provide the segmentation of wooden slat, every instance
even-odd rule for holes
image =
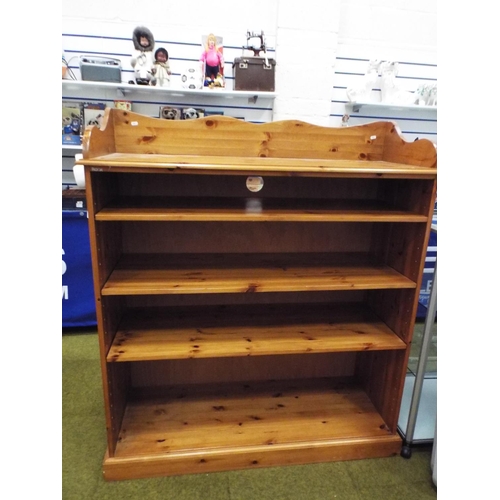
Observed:
[[[215,386],[191,386],[164,388],[160,398],[129,400],[114,458],[121,458],[178,453],[199,455],[214,449],[230,452],[238,449],[272,445],[276,446],[300,443],[305,446],[324,441],[346,440],[352,438],[385,438],[390,434],[384,422],[364,392],[351,384],[331,381],[314,379],[303,381],[281,381],[251,382],[243,384],[219,384]]]
[[[193,198],[138,197],[122,199],[96,213],[96,220],[101,221],[270,221],[325,222],[427,222],[427,216],[397,209],[379,201],[352,200],[280,199],[250,198]]]
[[[107,357],[108,362],[121,362],[172,359],[201,358],[266,355],[401,349],[406,349],[406,344],[375,316],[361,306],[346,304],[337,305],[327,304],[311,304],[306,308],[296,305],[228,307],[155,308],[139,310],[132,309],[121,323]]]
[[[415,283],[387,266],[371,262],[366,255],[348,254],[336,255],[312,253],[308,254],[285,254],[281,255],[267,254],[217,254],[161,255],[135,254],[127,255],[122,258],[101,290],[102,295],[180,294],[189,293],[244,293],[290,291],[312,291],[397,288],[415,288]]]

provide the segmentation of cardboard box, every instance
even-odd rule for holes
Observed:
[[[83,121],[84,129],[91,125],[95,125],[100,129],[104,116],[104,112],[106,108],[106,103],[100,102],[84,102],[82,106]]]
[[[240,90],[269,91],[274,92],[275,88],[275,67],[276,63],[274,59],[267,58],[268,63],[266,66],[266,59],[259,57],[241,57],[235,59],[233,63],[234,86],[234,90]]]

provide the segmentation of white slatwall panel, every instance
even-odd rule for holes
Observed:
[[[393,106],[364,106],[357,112],[348,112],[346,106],[347,100],[346,89],[360,84],[368,66],[369,58],[347,56],[347,51],[340,48],[336,61],[334,83],[332,94],[330,121],[331,126],[341,126],[343,114],[348,113],[350,117],[348,122],[349,126],[362,124],[380,120],[389,120],[397,123],[405,140],[412,142],[417,138],[426,138],[437,144],[437,109],[429,109],[409,108]],[[404,61],[399,60],[399,70],[396,79],[397,85],[400,89],[414,92],[420,84],[432,84],[437,82],[437,64],[424,62]],[[380,102],[380,83],[376,82],[370,98],[375,102]]]
[[[75,147],[70,149],[63,147],[62,152],[62,189],[66,189],[72,187],[76,187],[76,183],[73,172],[73,168],[75,161],[74,155],[77,153],[81,153],[81,149]]]

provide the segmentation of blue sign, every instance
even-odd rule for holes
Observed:
[[[431,231],[426,255],[421,287],[419,295],[419,300],[417,312],[417,318],[425,318],[427,312],[430,293],[434,276],[434,270],[437,257],[437,232]]]
[[[87,211],[70,210],[66,211],[62,210],[62,327],[76,327],[93,326],[97,325],[93,284]]]

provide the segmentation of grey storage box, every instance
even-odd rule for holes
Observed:
[[[242,57],[234,59],[233,65],[234,85],[234,90],[267,91],[275,91],[275,67],[276,63],[274,59],[268,58],[266,63],[266,59],[261,57]]]
[[[80,67],[81,79],[87,81],[93,81],[108,82],[121,83],[121,64],[120,60],[116,59],[90,56],[89,54],[84,56],[80,56]]]

